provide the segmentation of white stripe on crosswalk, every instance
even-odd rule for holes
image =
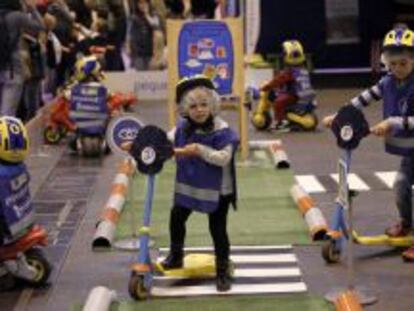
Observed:
[[[265,268],[261,269],[235,269],[235,277],[279,277],[296,276],[300,276],[301,274],[299,268]]]
[[[396,171],[389,171],[387,172],[385,171],[381,172],[376,172],[375,174],[387,187],[391,189],[393,187],[395,179],[396,179],[397,173]]]
[[[349,173],[351,174],[348,174],[348,180],[349,188],[355,190],[362,191],[366,191],[370,190],[370,187],[357,175],[353,173]],[[339,175],[337,174],[331,174],[330,176],[338,183],[339,181]]]
[[[237,264],[238,263],[278,263],[285,262],[287,263],[292,262],[296,262],[297,260],[295,255],[293,254],[264,254],[260,255],[231,255],[230,257],[233,262]]]
[[[153,286],[151,293],[154,296],[162,296],[166,297],[177,296],[189,296],[212,295],[230,295],[253,294],[258,293],[262,294],[281,293],[286,293],[305,292],[307,288],[304,282],[293,282],[291,283],[261,284],[233,284],[231,290],[224,292],[218,292],[215,285],[189,286],[165,287],[161,287]]]
[[[297,262],[297,257],[293,254],[259,254],[261,255],[255,254],[247,254],[245,255],[231,255],[230,257],[232,261],[236,264],[239,263],[288,263]],[[158,261],[162,261],[166,258],[164,257],[160,257],[159,256]]]
[[[296,175],[295,178],[298,184],[308,193],[317,193],[326,192],[326,190],[323,186],[314,175]]]
[[[288,244],[284,245],[253,245],[231,246],[231,250],[233,251],[254,250],[275,250],[292,249],[292,245]],[[214,251],[213,247],[209,246],[205,247],[187,247],[183,250],[186,252],[205,251]],[[160,248],[161,253],[162,252],[169,251],[169,248]]]
[[[288,277],[292,277],[301,276],[300,268],[265,268],[253,269],[249,268],[243,269],[235,269],[234,274],[234,278],[241,277],[256,277],[267,278]],[[186,279],[189,277],[182,276],[184,277],[176,276],[155,276],[154,279],[157,280],[175,280]]]

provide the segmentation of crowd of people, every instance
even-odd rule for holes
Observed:
[[[97,54],[105,71],[122,71],[129,67],[138,70],[163,69],[166,65],[165,55],[166,37],[166,18],[180,19],[195,18],[213,18],[219,1],[212,0],[21,0],[3,0],[0,4],[0,115],[16,116],[25,121],[31,119],[43,104],[43,94],[55,95],[72,74],[76,60],[80,57],[91,54]]]

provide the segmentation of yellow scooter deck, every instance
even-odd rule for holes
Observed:
[[[373,236],[362,236],[358,235],[356,231],[353,231],[353,239],[357,244],[366,245],[370,245],[374,246],[377,245],[381,245],[397,247],[408,247],[414,245],[414,235],[409,235],[405,237],[397,237],[395,238],[387,236],[389,235],[384,234]]]
[[[177,269],[165,270],[159,261],[155,263],[155,267],[156,271],[160,273],[164,276],[176,277],[189,278],[196,278],[215,277],[216,273],[215,262],[215,256],[208,254],[190,254],[184,257],[183,268]]]

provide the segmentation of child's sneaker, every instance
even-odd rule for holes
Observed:
[[[275,130],[278,131],[282,132],[286,132],[290,131],[290,125],[289,121],[288,121],[285,119],[279,122],[275,125]]]
[[[406,227],[405,228],[401,222],[399,222],[391,226],[385,230],[385,234],[392,238],[400,237],[404,237],[408,235],[410,233],[411,229],[412,228]]]
[[[413,246],[409,248],[402,253],[402,257],[404,261],[409,262],[413,262],[414,260],[414,248]]]
[[[171,251],[168,255],[161,263],[162,267],[163,265],[164,270],[179,269],[183,267],[183,252],[181,251],[182,252]]]

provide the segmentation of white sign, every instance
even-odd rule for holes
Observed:
[[[128,155],[128,152],[123,148],[123,144],[132,143],[136,137],[138,133],[143,126],[143,124],[135,115],[131,114],[125,114],[114,118],[111,120],[107,128],[106,135],[106,139],[109,147],[114,153],[126,156]]]
[[[165,100],[167,97],[167,70],[147,71],[143,71],[139,72],[134,70],[129,70],[124,72],[109,72],[105,74],[106,78],[105,85],[113,92],[117,91],[127,93],[133,92],[137,96],[138,100]]]

